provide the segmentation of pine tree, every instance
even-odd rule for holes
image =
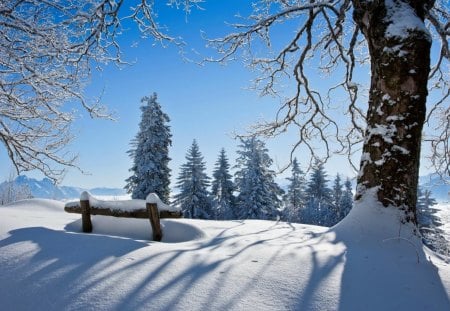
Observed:
[[[338,217],[338,221],[342,220],[344,217],[348,215],[353,206],[353,197],[352,186],[351,182],[349,178],[347,178],[345,183],[344,185],[345,189],[343,192],[341,199],[339,213]]]
[[[241,140],[240,150],[238,152],[237,166],[238,170],[236,173],[235,183],[239,192],[237,199],[238,219],[276,219],[279,215],[279,209],[281,205],[280,197],[284,192],[275,182],[275,172],[269,168],[273,162],[269,155],[264,143],[253,137],[247,139]]]
[[[291,222],[301,222],[300,211],[303,207],[305,203],[305,189],[306,181],[304,172],[301,169],[296,158],[294,158],[292,164],[292,176],[286,179],[289,181],[288,189],[286,194],[283,199],[284,199],[285,207],[283,211],[283,220]]]
[[[322,163],[317,160],[312,168],[312,172],[307,187],[306,193],[307,203],[304,210],[302,212],[302,222],[310,224],[326,226],[330,224],[330,208],[332,200],[331,191],[327,185],[328,182],[326,173]]]
[[[131,143],[132,147],[127,153],[133,158],[133,165],[130,170],[134,174],[126,180],[127,183],[125,187],[129,193],[132,193],[132,198],[137,199],[145,199],[149,193],[156,193],[162,201],[169,202],[170,191],[169,187],[170,183],[170,170],[168,166],[170,159],[168,155],[171,138],[170,127],[167,125],[170,120],[167,114],[163,113],[160,105],[157,101],[157,94],[153,93],[150,97],[145,96],[141,100],[142,105],[141,107],[142,115],[138,133]]]
[[[177,183],[177,188],[181,190],[175,197],[175,204],[181,208],[186,218],[193,218],[210,219],[212,212],[212,204],[210,195],[207,189],[209,185],[209,178],[205,172],[206,168],[203,158],[195,139],[187,153],[186,158],[187,162],[181,166],[180,172]]]
[[[341,179],[340,175],[338,174],[337,174],[334,180],[333,185],[331,196],[332,201],[330,207],[329,221],[329,225],[333,225],[337,223],[340,219],[339,218],[341,206],[341,202],[343,194]]]
[[[211,192],[213,196],[213,201],[214,219],[236,219],[235,204],[235,198],[233,194],[235,188],[234,184],[232,180],[232,176],[229,171],[230,167],[226,153],[224,148],[220,152],[219,157],[215,165],[215,168],[213,172],[212,190]]]

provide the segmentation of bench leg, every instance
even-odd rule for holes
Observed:
[[[153,241],[161,241],[162,237],[162,232],[160,222],[159,212],[157,206],[157,204],[153,203],[147,203],[146,205],[147,211],[149,215],[150,225],[151,223],[153,234]]]
[[[89,200],[81,200],[80,203],[82,215],[82,228],[83,232],[88,233],[92,232],[92,228],[91,215]]]

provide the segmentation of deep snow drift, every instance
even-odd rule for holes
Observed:
[[[0,207],[0,305],[2,310],[432,310],[450,310],[450,265],[423,247],[407,226],[401,225],[389,209],[378,208],[369,202],[355,208],[345,220],[332,229],[305,225],[253,220],[237,221],[164,220],[164,242],[150,242],[151,232],[149,221],[144,219],[120,219],[99,216],[93,217],[94,234],[81,234],[80,215],[65,213],[61,202],[35,199]]]

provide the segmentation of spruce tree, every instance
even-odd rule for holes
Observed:
[[[203,158],[196,140],[194,140],[186,155],[186,163],[181,166],[180,172],[177,183],[177,188],[181,190],[175,197],[175,204],[181,208],[186,218],[191,218],[210,219],[212,212],[212,204],[209,192],[208,193],[209,178],[205,172],[206,168]]]
[[[279,210],[281,206],[280,196],[283,194],[283,190],[275,183],[275,172],[269,168],[273,162],[269,155],[264,143],[253,137],[241,140],[240,150],[238,152],[237,169],[235,181],[239,194],[237,198],[238,219],[276,219],[279,215]]]
[[[327,185],[328,182],[326,173],[322,163],[320,161],[316,161],[312,168],[312,172],[307,187],[306,193],[307,203],[304,210],[302,212],[302,222],[310,224],[328,226],[330,223],[330,208],[332,200],[331,191]]]
[[[347,178],[345,183],[344,186],[345,188],[342,194],[340,205],[339,213],[338,217],[338,221],[342,220],[344,217],[348,215],[353,206],[353,197],[352,186],[351,182],[349,178]]]
[[[334,180],[333,185],[331,196],[332,201],[330,207],[329,221],[329,225],[333,225],[337,223],[340,219],[339,218],[341,206],[341,202],[343,194],[341,179],[340,175],[336,173],[336,176]]]
[[[298,163],[297,158],[293,158],[292,164],[291,177],[287,178],[289,182],[287,192],[284,198],[285,207],[283,211],[283,220],[291,222],[301,222],[300,211],[303,207],[305,203],[305,191],[306,181],[304,172],[301,169]]]
[[[228,159],[226,155],[225,149],[221,149],[220,153],[213,172],[212,191],[211,191],[213,198],[213,215],[215,219],[236,219],[235,206],[235,198],[233,193],[235,189],[234,184],[232,180],[232,176],[229,171],[230,169],[230,165]]]
[[[153,93],[150,97],[145,96],[141,100],[142,105],[140,108],[142,112],[141,121],[139,125],[139,130],[136,136],[131,142],[132,148],[127,152],[133,160],[133,165],[130,170],[133,174],[127,179],[125,189],[132,194],[132,199],[145,199],[149,193],[156,193],[162,201],[169,202],[170,190],[170,170],[168,166],[170,159],[168,154],[172,136],[168,124],[170,120],[167,114],[163,112],[160,105],[157,101],[157,94]]]

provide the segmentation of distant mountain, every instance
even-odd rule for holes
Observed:
[[[89,191],[91,194],[99,196],[121,196],[126,195],[125,189],[115,188],[100,188],[86,189],[78,187],[66,186],[58,186],[54,184],[49,178],[45,178],[40,181],[23,175],[19,175],[14,181],[17,185],[24,185],[28,186],[30,190],[33,197],[38,198],[44,198],[61,200],[65,199],[69,199],[78,198],[83,191]],[[4,183],[0,184],[0,188],[5,182]]]

